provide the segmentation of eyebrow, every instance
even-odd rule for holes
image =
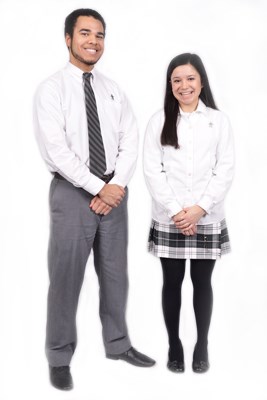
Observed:
[[[186,78],[194,77],[197,75],[193,74],[189,74],[191,75],[187,75]],[[172,79],[182,78],[180,76],[174,76]]]
[[[78,31],[80,32],[89,32],[87,33],[93,32],[89,29],[83,28]],[[104,32],[97,32],[98,35],[102,35],[105,36]]]

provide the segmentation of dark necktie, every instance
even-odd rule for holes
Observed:
[[[91,84],[90,79],[92,75],[91,73],[83,73],[84,83],[85,99],[87,119],[89,142],[89,148],[90,172],[99,177],[102,177],[106,170],[106,160],[104,147],[101,132],[95,97]]]

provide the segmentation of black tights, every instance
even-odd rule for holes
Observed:
[[[180,259],[161,258],[163,274],[162,307],[169,340],[169,358],[171,361],[176,360],[183,360],[183,351],[181,342],[179,336],[179,326],[181,302],[181,288],[185,273],[185,269],[186,259]],[[190,262],[190,272],[194,290],[193,299],[193,303],[196,321],[197,331],[197,342],[193,356],[195,360],[206,360],[208,356],[207,354],[208,334],[212,312],[213,296],[211,281],[212,272],[215,264],[215,260],[192,260]]]

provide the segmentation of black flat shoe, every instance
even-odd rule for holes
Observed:
[[[130,349],[123,353],[119,354],[106,354],[107,359],[118,360],[122,360],[127,362],[135,366],[142,367],[150,367],[154,365],[155,361],[149,357],[139,352],[135,349],[132,346]]]
[[[169,361],[168,360],[167,367],[171,372],[178,373],[183,373],[185,370],[185,366],[183,361],[173,360],[175,361]]]
[[[193,357],[192,368],[195,373],[204,373],[208,371],[210,366],[209,361],[207,345],[203,346],[202,346],[197,343],[194,349]]]
[[[184,353],[182,343],[180,339],[178,339],[176,343],[172,343],[169,348],[168,354],[168,358],[167,367],[171,372],[178,373],[183,373],[185,370],[184,357]]]
[[[192,367],[192,368],[195,373],[203,373],[207,372],[210,366],[209,361],[199,361],[193,360]]]
[[[49,369],[50,381],[52,385],[53,386],[58,389],[68,391],[66,390],[70,390],[73,388],[73,384],[72,377],[70,371],[70,367],[68,366],[53,367],[49,366]]]

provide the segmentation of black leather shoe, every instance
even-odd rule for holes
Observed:
[[[106,354],[107,359],[118,360],[123,360],[135,366],[142,367],[150,367],[154,365],[155,361],[149,357],[139,352],[135,349],[132,346],[129,350],[123,353],[119,354]]]
[[[185,370],[185,366],[183,361],[173,360],[175,361],[168,361],[167,366],[168,369],[173,372],[178,373],[183,373]]]
[[[63,390],[70,390],[73,388],[73,384],[72,377],[70,372],[70,368],[69,366],[65,366],[55,367],[49,366],[50,378],[51,385],[58,389]]]
[[[193,360],[192,367],[193,371],[196,373],[203,373],[207,372],[210,366],[209,363],[209,361],[199,361]]]

